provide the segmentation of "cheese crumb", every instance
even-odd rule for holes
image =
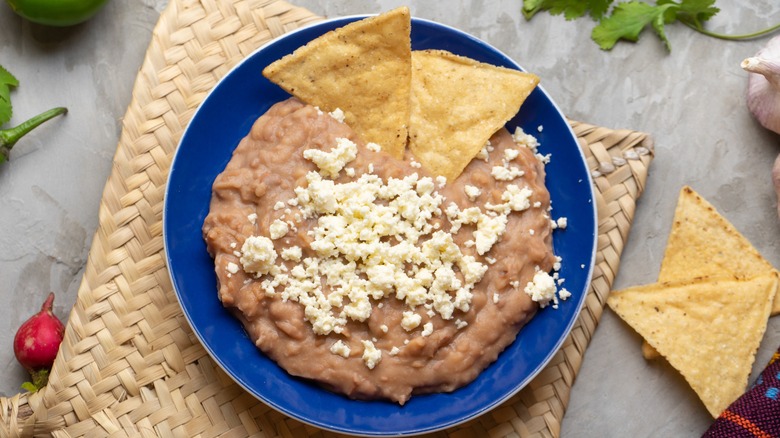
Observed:
[[[339,172],[350,162],[356,158],[357,154],[357,145],[353,142],[346,138],[336,138],[336,145],[329,153],[318,149],[308,149],[303,152],[303,156],[315,164],[323,176],[333,178],[337,177]]]
[[[249,273],[264,274],[269,273],[274,266],[274,263],[277,257],[272,241],[266,237],[262,236],[249,236],[242,246],[242,254],[240,261],[245,271]]]
[[[330,116],[336,120],[341,123],[344,123],[345,117],[344,111],[339,108],[336,108],[335,110],[329,113]]]
[[[282,250],[281,255],[282,259],[290,261],[294,261],[299,262],[302,257],[302,249],[297,246],[291,246]]]
[[[228,262],[226,266],[227,271],[231,274],[235,274],[237,273],[239,268],[238,265],[232,262]]]
[[[504,152],[504,160],[507,161],[511,161],[515,159],[519,156],[520,152],[519,150],[515,149],[506,149]]]
[[[364,340],[360,342],[363,344],[364,350],[362,356],[362,358],[365,364],[369,369],[373,369],[381,360],[382,356],[382,352],[375,347],[374,343],[368,340]]]
[[[287,223],[281,220],[277,219],[269,227],[269,231],[271,239],[275,240],[283,237],[289,232],[289,227]]]
[[[351,352],[350,347],[341,340],[337,340],[336,342],[331,345],[330,350],[331,353],[338,355],[344,358],[348,358]]]
[[[428,322],[424,324],[422,333],[421,333],[423,337],[426,337],[433,333],[433,324],[430,322]]]
[[[410,331],[418,327],[421,321],[421,316],[415,312],[409,311],[404,311],[401,323],[401,325],[406,331]]]
[[[539,270],[535,274],[532,282],[527,283],[524,290],[529,296],[543,308],[547,306],[550,302],[555,300],[555,296],[556,288],[554,278],[545,271]]]
[[[522,128],[519,127],[518,126],[513,134],[513,139],[516,144],[527,147],[534,152],[536,152],[539,145],[538,140],[532,135],[525,133]]]
[[[371,151],[375,152],[379,152],[381,151],[381,147],[379,144],[371,142],[370,142],[366,144],[366,148]]]
[[[472,185],[465,185],[464,187],[464,191],[470,201],[474,202],[480,196],[482,192],[480,188]]]
[[[494,166],[491,171],[491,175],[498,181],[510,181],[515,179],[524,175],[526,173],[518,167],[510,166]]]

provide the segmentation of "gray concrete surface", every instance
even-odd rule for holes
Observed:
[[[638,44],[620,43],[612,52],[603,52],[589,38],[593,23],[587,19],[570,22],[542,13],[529,22],[520,15],[521,0],[400,1],[396,0],[299,0],[295,3],[327,16],[383,11],[407,3],[414,15],[452,25],[492,44],[541,77],[543,85],[569,117],[593,124],[646,131],[655,137],[656,155],[614,286],[618,288],[656,280],[679,188],[687,183],[718,207],[775,266],[780,266],[780,229],[770,177],[771,164],[780,150],[780,137],[761,129],[745,108],[746,75],[739,67],[740,60],[755,53],[768,39],[736,43],[704,37],[679,24],[666,27],[674,51],[668,54],[654,35],[646,31]],[[33,133],[15,148],[11,162],[0,170],[0,394],[13,395],[26,376],[13,357],[10,341],[18,325],[37,310],[49,290],[57,292],[56,313],[65,319],[75,297],[97,222],[98,206],[136,74],[164,0],[113,0],[94,20],[70,30],[52,30],[25,23],[0,3],[0,62],[21,79],[21,87],[13,93],[16,122],[55,105],[69,106],[70,113]],[[682,378],[664,362],[646,362],[639,354],[640,339],[610,311],[605,311],[575,383],[561,434],[566,437],[613,437],[698,436],[711,424],[711,418]],[[780,4],[773,0],[718,3],[723,10],[708,26],[717,31],[741,33],[780,22]],[[780,318],[771,319],[753,370],[759,371],[780,344]]]

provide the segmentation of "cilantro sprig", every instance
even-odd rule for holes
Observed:
[[[759,37],[780,30],[780,24],[753,33],[738,35],[721,34],[705,29],[704,24],[721,10],[715,6],[715,0],[659,0],[652,4],[646,1],[634,0],[613,5],[614,0],[523,0],[523,14],[528,21],[539,12],[546,11],[553,15],[562,15],[568,20],[574,20],[588,15],[598,24],[592,29],[591,38],[604,50],[610,50],[621,40],[636,42],[644,29],[651,27],[670,52],[671,44],[665,33],[665,26],[677,22],[681,23],[698,32],[711,37],[728,40],[744,40]]]
[[[0,126],[6,123],[12,118],[12,107],[10,97],[10,92],[11,88],[17,87],[19,84],[18,80],[9,72],[0,65]]]

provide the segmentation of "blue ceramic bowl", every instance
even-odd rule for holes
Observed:
[[[576,139],[561,112],[541,87],[532,93],[508,127],[520,126],[540,139],[540,153],[551,153],[552,161],[547,166],[547,185],[551,193],[554,217],[567,216],[569,226],[554,233],[554,250],[563,260],[561,275],[572,296],[557,309],[543,308],[492,365],[470,384],[454,392],[415,396],[404,406],[384,401],[356,401],[323,389],[308,381],[290,376],[255,347],[236,318],[223,308],[218,299],[214,266],[202,238],[201,227],[209,208],[212,183],[228,162],[235,147],[248,132],[254,121],[273,104],[290,96],[260,74],[266,65],[322,34],[365,16],[333,19],[292,32],[262,47],[229,72],[209,94],[193,117],[182,138],[171,167],[164,206],[164,241],[168,266],[175,291],[185,314],[195,333],[211,356],[239,385],[268,405],[293,418],[324,429],[349,434],[373,436],[396,436],[431,432],[453,426],[485,413],[513,396],[541,371],[560,347],[574,324],[587,292],[595,256],[596,218],[590,175]],[[491,64],[520,69],[516,63],[491,46],[458,30],[429,21],[412,19],[412,49],[443,49]]]

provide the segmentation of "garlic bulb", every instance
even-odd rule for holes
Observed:
[[[750,73],[748,79],[747,106],[759,122],[766,128],[780,134],[780,35],[770,40],[764,48],[757,52],[755,56],[742,60],[741,67]]]
[[[774,161],[773,166],[771,173],[771,177],[773,185],[774,190],[778,201],[777,205],[778,217],[780,217],[780,153]]]

